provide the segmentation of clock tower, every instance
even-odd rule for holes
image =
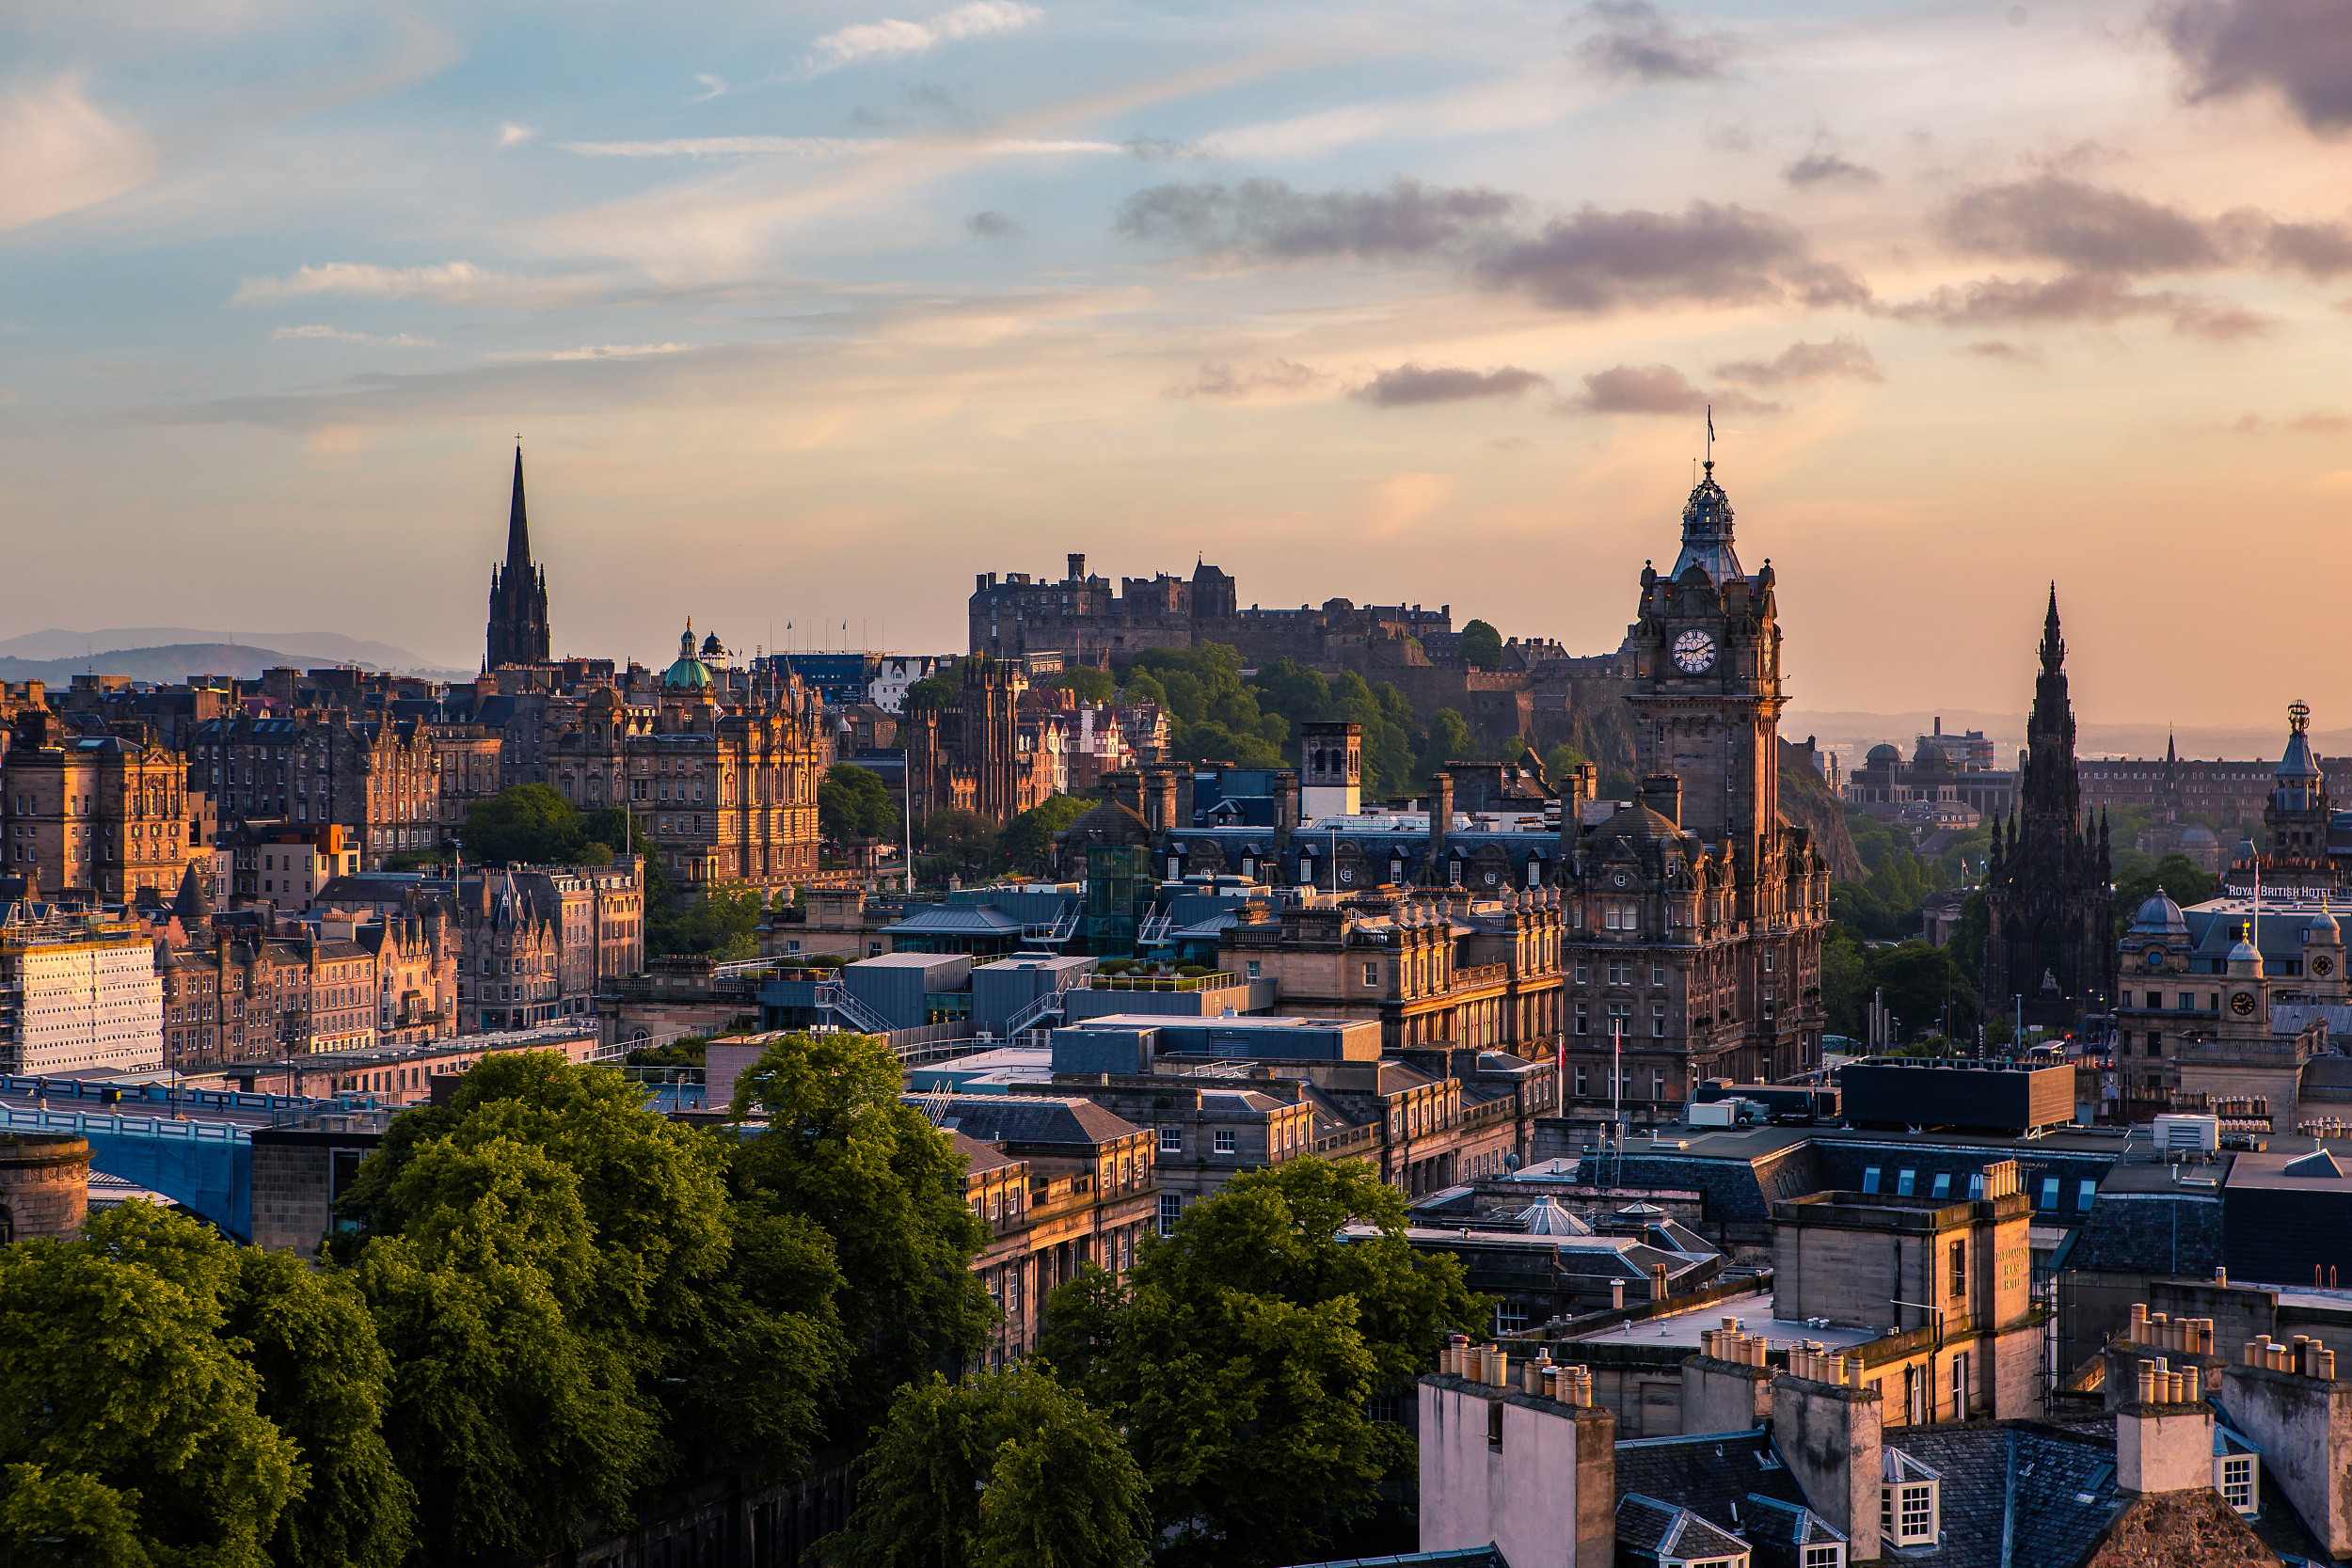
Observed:
[[[1638,773],[1677,776],[1681,783],[1681,823],[1732,873],[1740,916],[1753,919],[1778,911],[1767,860],[1777,835],[1778,716],[1786,701],[1780,686],[1780,644],[1771,563],[1753,576],[1743,573],[1734,547],[1734,514],[1709,463],[1682,511],[1682,546],[1671,572],[1662,576],[1645,563],[1638,615],[1623,645],[1630,665]]]

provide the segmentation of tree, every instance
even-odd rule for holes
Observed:
[[[603,846],[611,854],[628,853],[639,857],[645,910],[656,912],[667,907],[673,896],[672,887],[661,868],[659,852],[641,821],[623,807],[605,807],[582,816],[581,836],[589,849]]]
[[[1463,628],[1459,638],[1459,646],[1465,664],[1481,670],[1493,671],[1501,668],[1503,641],[1499,630],[1482,619],[1473,619]]]
[[[1089,666],[1069,667],[1043,683],[1048,687],[1072,690],[1083,705],[1097,705],[1113,701],[1117,694],[1117,684],[1107,671]]]
[[[1246,1174],[1188,1211],[1169,1237],[1150,1239],[1125,1282],[1091,1269],[1052,1295],[1044,1354],[1054,1364],[1083,1368],[1088,1399],[1121,1422],[1151,1486],[1154,1517],[1174,1538],[1173,1560],[1204,1562],[1295,1562],[1377,1507],[1381,1484],[1410,1468],[1412,1448],[1401,1430],[1371,1419],[1368,1402],[1376,1391],[1407,1384],[1430,1364],[1445,1333],[1483,1330],[1488,1306],[1466,1289],[1458,1259],[1415,1253],[1405,1239],[1405,1199],[1364,1165],[1307,1159]],[[1343,1243],[1342,1229],[1359,1221],[1373,1233]]]
[[[1565,792],[1567,787],[1566,781],[1589,760],[1583,752],[1573,745],[1564,742],[1552,747],[1544,756],[1545,774],[1555,792]]]
[[[731,1170],[747,1201],[773,1214],[806,1220],[831,1237],[846,1284],[838,1296],[841,1325],[857,1351],[831,1391],[830,1420],[836,1434],[862,1433],[880,1416],[892,1389],[931,1372],[967,1366],[986,1342],[996,1314],[969,1265],[989,1233],[961,1197],[962,1157],[919,1110],[900,1103],[900,1064],[881,1040],[864,1036],[792,1034],[776,1042],[739,1078],[731,1112],[739,1120],[758,1106],[768,1117],[767,1130],[739,1147]]]
[[[829,768],[818,790],[820,828],[836,844],[857,838],[886,839],[896,835],[898,814],[895,800],[880,774],[852,763],[837,762]]]
[[[826,1561],[850,1568],[1142,1568],[1151,1524],[1142,1475],[1110,1421],[1053,1378],[1050,1368],[1035,1361],[950,1384],[940,1375],[898,1388],[868,1450],[851,1532],[830,1537],[819,1548]]]
[[[720,963],[753,959],[759,956],[757,933],[761,911],[760,890],[743,882],[726,882],[716,885],[682,910],[666,906],[655,909],[648,899],[647,949],[650,956],[687,954],[706,956]]]
[[[1121,700],[1129,704],[1152,704],[1166,707],[1169,705],[1168,695],[1162,684],[1148,669],[1133,669],[1121,688]]]
[[[262,1563],[278,1518],[305,1486],[298,1447],[259,1409],[263,1386],[245,1346],[228,1334],[225,1300],[236,1291],[236,1250],[197,1224],[148,1212],[129,1223],[161,1229],[165,1244],[115,1256],[97,1241],[33,1242],[0,1248],[0,1535],[20,1561],[74,1560],[49,1545],[90,1552],[101,1561]]]
[[[462,838],[467,851],[475,861],[547,864],[566,863],[583,841],[580,818],[570,801],[548,785],[532,784],[507,787],[491,799],[475,802],[469,809]]]
[[[927,879],[943,879],[949,875],[988,871],[998,864],[998,829],[972,810],[950,809],[930,812],[917,823],[916,845],[930,858],[918,868]]]
[[[1077,797],[1056,794],[1036,807],[1016,816],[998,837],[998,847],[1018,870],[1039,875],[1047,869],[1053,835],[1066,829],[1095,803]]]
[[[2118,937],[2127,931],[2139,908],[2160,890],[2182,907],[2203,902],[2218,895],[2221,879],[2204,871],[2186,857],[2176,852],[2166,855],[2150,869],[2119,877],[2114,906]]]
[[[1431,718],[1422,766],[1423,775],[1442,770],[1450,761],[1476,761],[1477,747],[1467,723],[1458,712],[1450,708],[1441,708]]]
[[[960,686],[950,672],[944,670],[910,685],[902,700],[902,712],[910,715],[922,710],[942,710],[958,706],[961,701]]]

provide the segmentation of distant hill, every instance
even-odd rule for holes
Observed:
[[[56,691],[68,688],[74,675],[87,672],[163,684],[181,682],[192,674],[213,674],[247,679],[257,678],[264,669],[314,662],[281,651],[223,642],[200,642],[114,650],[67,658],[39,659],[0,657],[0,678],[11,683],[40,679]]]
[[[422,668],[428,662],[409,650],[382,642],[360,641],[336,632],[233,632],[184,627],[119,627],[83,631],[51,628],[0,640],[0,657],[40,661],[66,661],[87,657],[86,650],[156,652],[188,646],[210,645],[279,651],[273,656],[277,664],[355,663],[376,669],[406,670]]]

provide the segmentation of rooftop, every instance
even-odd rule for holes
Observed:
[[[1804,1322],[1772,1318],[1772,1293],[1767,1289],[1750,1294],[1715,1300],[1681,1312],[1642,1319],[1577,1336],[1572,1342],[1686,1346],[1694,1351],[1702,1344],[1701,1334],[1719,1328],[1724,1317],[1740,1320],[1746,1333],[1765,1338],[1770,1346],[1782,1349],[1809,1339],[1829,1348],[1845,1348],[1867,1343],[1883,1337],[1884,1331],[1877,1328],[1815,1327]]]

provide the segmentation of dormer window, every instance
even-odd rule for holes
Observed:
[[[1893,1448],[1882,1449],[1881,1539],[1899,1546],[1933,1545],[1940,1538],[1940,1474]]]

